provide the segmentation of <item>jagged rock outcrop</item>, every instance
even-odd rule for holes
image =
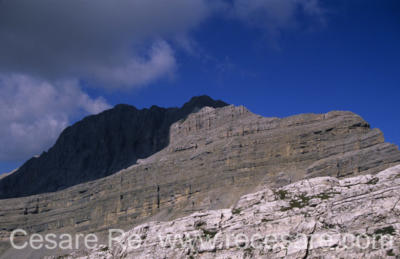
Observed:
[[[100,114],[87,117],[81,121],[67,128],[63,131],[53,147],[38,157],[33,157],[12,174],[0,180],[0,199],[26,196],[60,190],[81,183],[101,178],[109,175],[136,163],[137,159],[146,158],[166,147],[169,142],[169,128],[175,122],[185,118],[191,113],[207,106],[216,108],[228,105],[221,101],[216,101],[207,96],[200,96],[193,98],[180,108],[171,108],[167,109],[153,106],[149,109],[139,110],[129,105],[119,105]]]
[[[150,222],[136,227],[120,236],[116,242],[110,247],[104,245],[92,251],[82,251],[71,254],[65,258],[111,259],[126,258],[327,258],[388,258],[400,255],[400,166],[396,166],[374,175],[365,175],[341,180],[333,177],[321,177],[300,181],[278,189],[265,188],[260,191],[243,196],[232,208],[226,209],[197,212],[191,215],[168,222]]]
[[[171,125],[169,132],[169,142],[168,146],[147,158],[137,160],[136,164],[104,178],[74,186],[61,191],[19,198],[0,200],[0,238],[3,252],[9,246],[8,239],[10,232],[17,228],[23,228],[32,233],[61,232],[101,232],[111,227],[128,229],[137,224],[152,220],[168,220],[187,215],[196,211],[210,209],[220,209],[232,206],[242,195],[253,192],[262,186],[279,187],[306,178],[321,176],[333,176],[341,178],[363,174],[375,174],[385,169],[400,163],[400,152],[395,145],[385,143],[382,133],[377,129],[371,129],[368,123],[354,113],[337,111],[324,114],[305,114],[282,118],[266,118],[252,113],[243,107],[226,106],[218,109],[206,107]],[[35,258],[34,254],[29,254],[29,258]]]

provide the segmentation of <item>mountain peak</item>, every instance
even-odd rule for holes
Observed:
[[[136,109],[136,107],[132,105],[126,104],[118,104],[116,105],[112,108],[117,110],[121,109]]]
[[[153,105],[150,109],[138,109],[131,105],[125,104],[118,104],[111,109],[96,115],[89,116],[69,127],[63,131],[54,146],[37,158],[28,160],[13,174],[0,179],[0,198],[17,197],[56,191],[78,184],[107,176],[132,165],[139,159],[145,158],[165,148],[169,142],[169,129],[173,123],[186,117],[191,113],[206,106],[216,108],[226,106],[225,102],[219,100],[215,101],[211,97],[203,95],[194,97],[180,108],[162,108]],[[32,184],[26,186],[27,181]]]
[[[195,96],[193,97],[181,107],[184,109],[192,108],[201,108],[207,106],[216,108],[221,107],[229,105],[228,104],[220,100],[215,100],[210,97],[206,95],[202,95],[198,96]]]

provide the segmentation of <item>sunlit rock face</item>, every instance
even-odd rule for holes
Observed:
[[[319,177],[301,181],[276,189],[265,187],[260,191],[243,196],[229,209],[203,211],[168,222],[150,222],[136,227],[120,236],[109,246],[105,245],[91,251],[81,251],[70,254],[66,258],[211,258],[386,258],[400,254],[400,166],[396,166],[374,175],[366,175],[343,179],[331,177]]]
[[[7,240],[11,231],[17,228],[24,228],[33,233],[64,232],[89,232],[102,233],[111,227],[129,229],[138,224],[154,220],[171,220],[199,211],[229,208],[238,202],[241,196],[269,187],[276,188],[301,180],[322,176],[329,176],[341,179],[358,175],[374,174],[400,163],[400,152],[396,146],[386,143],[380,130],[371,128],[360,116],[350,112],[335,111],[324,114],[304,114],[283,118],[268,118],[254,114],[242,106],[224,106],[220,108],[192,106],[192,112],[173,123],[169,126],[166,146],[150,156],[134,157],[135,163],[113,174],[99,179],[76,185],[60,191],[17,198],[0,200],[0,236],[2,240],[0,248],[4,251],[10,246]],[[118,127],[113,131],[107,132],[115,138],[119,138]],[[104,163],[103,157],[89,163]],[[158,130],[153,128],[144,128],[144,133]],[[121,152],[121,156],[131,157],[131,153]],[[32,251],[31,258],[38,251]],[[35,183],[31,181],[27,186]]]

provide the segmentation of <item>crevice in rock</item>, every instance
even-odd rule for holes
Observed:
[[[160,206],[160,188],[158,184],[157,186],[157,207],[159,210]]]

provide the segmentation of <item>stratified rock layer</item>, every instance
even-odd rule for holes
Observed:
[[[373,174],[400,163],[400,152],[396,146],[385,143],[382,133],[377,129],[370,129],[368,123],[358,116],[350,112],[332,112],[325,114],[304,114],[281,119],[277,118],[266,118],[253,114],[243,107],[227,106],[216,109],[206,107],[173,124],[169,132],[169,145],[159,152],[145,159],[138,160],[137,164],[105,178],[72,187],[59,192],[5,200],[0,200],[0,233],[5,247],[11,230],[18,228],[23,228],[33,232],[43,233],[48,231],[91,232],[103,231],[111,227],[130,228],[134,225],[149,220],[167,220],[186,215],[198,210],[228,208],[243,195],[257,190],[262,186],[282,186],[301,179],[322,176],[346,177],[362,174]]]
[[[90,116],[64,130],[53,147],[39,156],[29,160],[13,173],[0,180],[0,199],[18,197],[56,191],[81,183],[105,177],[136,163],[137,159],[145,158],[165,148],[169,142],[169,131],[171,124],[185,118],[191,113],[206,106],[213,107],[222,107],[228,105],[221,101],[216,101],[207,96],[194,97],[180,108],[161,108],[153,105],[150,109],[139,110],[129,105],[119,105],[100,114]]]
[[[112,259],[128,258],[269,258],[393,258],[400,253],[400,166],[396,166],[374,175],[359,176],[342,180],[332,177],[321,177],[300,181],[275,190],[266,187],[258,192],[243,196],[231,209],[197,212],[191,215],[168,222],[152,222],[140,225],[120,236],[118,240],[113,242],[111,247],[101,246],[96,250],[73,253],[65,258],[97,259],[102,258]]]

